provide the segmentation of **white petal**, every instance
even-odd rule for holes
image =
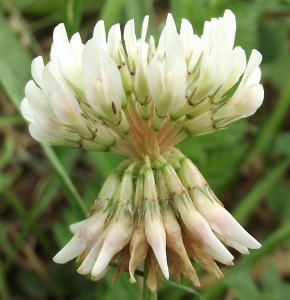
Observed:
[[[81,110],[78,102],[75,98],[71,91],[60,81],[55,77],[53,65],[50,61],[45,67],[43,73],[43,78],[46,89],[50,94],[48,100],[49,106],[50,104],[56,117],[60,122],[66,125],[70,125],[76,128],[82,132],[79,133],[86,135],[90,136],[90,135],[86,126],[84,118],[81,117]]]
[[[100,21],[98,21],[94,29],[93,38],[96,39],[97,39],[98,43],[105,49],[107,49],[106,36],[105,28],[103,19],[102,21],[101,19]]]
[[[129,241],[132,234],[133,226],[132,217],[127,210],[126,216],[121,216],[117,222],[115,217],[113,218],[104,233],[105,236],[103,245],[93,268],[92,273],[91,271],[92,276],[97,276],[104,271],[115,254],[122,250]]]
[[[91,276],[91,280],[93,281],[97,281],[103,278],[108,272],[111,268],[110,266],[106,267],[99,275],[95,276]]]
[[[111,27],[108,33],[108,52],[110,55],[116,62],[119,61],[119,50],[121,43],[121,35],[120,24],[116,24]]]
[[[233,247],[234,248],[242,254],[247,255],[249,254],[248,248],[230,239],[225,238],[221,238],[223,242],[229,246]]]
[[[145,16],[143,21],[141,35],[141,43],[144,43],[146,38],[147,31],[149,19],[149,18],[148,14],[147,16]]]
[[[78,273],[83,274],[87,274],[92,272],[93,268],[101,250],[101,248],[103,244],[105,236],[104,232],[97,240],[90,250],[89,251],[89,252],[85,258],[81,265],[77,270]]]
[[[36,113],[34,113],[34,125],[38,127],[41,130],[54,137],[64,141],[65,140],[72,140],[79,141],[80,139],[79,135],[75,133],[68,131],[66,126],[62,125],[44,117]],[[76,146],[78,145],[74,144],[72,145]]]
[[[73,52],[74,59],[80,71],[82,70],[81,61],[82,52],[84,47],[83,42],[82,44],[81,38],[78,32],[72,36],[70,43],[72,54]]]
[[[239,95],[243,89],[244,89],[251,84],[256,83],[258,83],[258,81],[253,82],[253,80],[255,80],[259,79],[259,71],[256,71],[260,64],[262,59],[262,55],[256,50],[252,50],[252,52],[247,65],[245,72],[238,88],[233,97],[234,98],[236,99],[239,98]],[[257,75],[254,75],[254,79],[252,76],[253,73]]]
[[[238,101],[234,110],[233,115],[239,115],[245,117],[253,115],[256,111],[261,105],[263,101],[264,97],[264,91],[263,86],[259,84],[256,84],[249,87],[241,93],[240,98]]]
[[[21,102],[20,105],[20,109],[22,114],[25,119],[31,123],[33,123],[33,110],[32,110],[30,105],[27,99],[28,98],[24,98]]]
[[[41,56],[37,56],[32,62],[31,67],[31,71],[33,78],[38,85],[42,88],[43,88],[42,73],[44,68],[44,64],[43,59]]]
[[[116,115],[112,108],[112,102],[114,102],[117,112],[121,109],[123,90],[120,73],[114,61],[107,52],[106,52],[97,44],[96,40],[90,40],[85,46],[82,57],[83,74],[85,85],[85,93],[88,101],[94,110],[95,110],[104,117],[111,118],[116,117]],[[105,77],[107,87],[105,91],[98,89],[97,83],[101,84]],[[109,102],[105,101],[110,98]]]
[[[55,51],[60,72],[73,86],[80,90],[84,89],[83,88],[83,82],[82,78],[81,73],[77,65],[70,46],[64,25],[65,24],[61,23],[55,29],[53,34],[54,46]]]
[[[139,101],[142,103],[149,97],[149,91],[147,79],[148,69],[147,55],[148,51],[148,44],[145,43],[146,34],[147,32],[149,16],[145,16],[142,26],[141,38],[138,53],[136,70],[134,87]]]
[[[184,100],[186,84],[186,77],[187,71],[182,42],[176,31],[166,25],[160,37],[160,39],[157,52],[149,64],[148,73],[148,81],[150,92],[159,115],[167,115],[172,109],[181,104]]]
[[[211,201],[205,197],[201,192],[196,197],[195,202],[200,212],[208,222],[213,230],[223,237],[234,241],[243,246],[254,249],[260,248],[261,245],[234,219],[230,213],[219,204]]]
[[[245,52],[241,47],[237,47],[232,51],[233,55],[233,68],[227,79],[224,83],[221,88],[216,94],[214,97],[214,101],[218,101],[224,93],[228,91],[235,83],[237,83],[240,77],[243,73],[245,71],[246,65],[246,57]]]
[[[233,48],[236,30],[236,20],[235,16],[232,11],[227,9],[224,14],[223,18],[221,18],[221,22],[222,22],[226,30],[227,38],[228,48],[231,49]]]
[[[47,101],[47,97],[43,90],[37,87],[33,87],[27,91],[26,92],[27,98],[32,110],[38,114],[48,119],[55,121],[57,121],[57,119],[51,107],[52,106],[49,106]]]
[[[51,135],[47,132],[37,126],[33,125],[35,124],[30,124],[29,127],[29,131],[31,136],[36,140],[40,142],[43,142],[48,143],[52,145],[63,145],[72,146],[72,143],[64,141],[64,140],[57,138]]]
[[[202,52],[202,45],[201,40],[197,35],[193,35],[193,47],[188,63],[188,71],[189,73],[193,72],[193,71],[197,64],[199,59],[200,59]]]
[[[82,237],[76,234],[53,258],[53,261],[57,263],[63,264],[71,260],[82,253],[86,248],[86,244],[83,241]]]
[[[152,216],[151,215],[150,209],[147,207],[145,214],[145,220],[144,218],[145,226],[145,231],[148,243],[151,246],[160,267],[165,278],[169,280],[169,273],[167,261],[166,250],[166,235],[165,230],[163,226],[161,218],[156,214]]]
[[[29,80],[25,86],[25,95],[27,96],[30,90],[36,87],[36,85],[33,80]]]
[[[195,237],[201,240],[204,246],[204,250],[209,254],[215,259],[227,265],[231,265],[234,257],[231,254],[222,244],[214,234],[206,220],[203,217],[193,206],[193,205],[187,202],[187,209],[183,203],[178,204],[178,210],[180,214],[182,220],[189,232]]]
[[[182,41],[184,49],[185,58],[188,60],[194,48],[194,40],[193,29],[191,23],[186,19],[182,19],[180,33],[180,37]]]
[[[64,263],[72,259],[80,254],[85,251],[89,244],[95,241],[101,234],[103,230],[105,220],[108,214],[109,213],[103,213],[99,212],[101,213],[96,213],[87,219],[85,221],[81,227],[78,231],[63,249],[59,251],[53,259],[56,263]]]
[[[168,13],[166,21],[166,26],[170,27],[171,28],[176,31],[177,31],[175,22],[174,21],[173,17],[171,13]]]
[[[137,60],[137,44],[136,37],[135,33],[134,20],[131,20],[127,22],[124,29],[124,39],[128,56],[130,69],[132,72],[133,70],[135,71]]]
[[[76,233],[86,221],[87,220],[83,220],[83,221],[78,222],[70,225],[69,227],[70,231],[74,234],[76,234]]]

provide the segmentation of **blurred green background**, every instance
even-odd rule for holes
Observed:
[[[24,95],[23,89],[30,76],[30,66],[32,58],[41,55],[48,61],[53,29],[59,22],[65,22],[69,36],[79,30],[84,42],[91,36],[94,25],[100,19],[105,20],[106,29],[118,22],[123,26],[131,18],[135,19],[136,33],[139,38],[144,15],[150,14],[150,33],[158,37],[162,23],[168,12],[172,12],[178,28],[182,18],[187,18],[193,25],[196,33],[201,34],[205,20],[223,15],[225,9],[229,8],[235,13],[237,20],[236,45],[242,46],[248,55],[254,47],[263,54],[262,79],[265,90],[264,104],[254,116],[231,125],[229,129],[206,136],[187,140],[180,145],[180,149],[194,161],[226,207],[249,232],[263,244],[262,249],[254,251],[247,257],[239,257],[238,253],[231,251],[236,257],[234,267],[221,267],[226,277],[220,281],[205,273],[196,266],[202,286],[198,291],[204,299],[247,300],[286,300],[290,295],[290,120],[290,0],[284,0],[162,0],[158,1],[130,0],[0,0],[0,200],[0,299],[28,300],[33,299],[83,299],[139,299],[140,284],[130,285],[128,273],[123,273],[115,285],[111,286],[113,269],[100,282],[92,282],[89,277],[78,275],[74,261],[63,265],[54,264],[51,259],[72,235],[67,228],[69,224],[82,220],[88,207],[92,205],[103,181],[122,158],[111,154],[54,148],[39,144],[30,137],[25,123],[19,112],[19,104]],[[188,291],[165,284],[158,290],[159,299],[199,299]],[[190,282],[184,278],[182,285],[191,287]]]

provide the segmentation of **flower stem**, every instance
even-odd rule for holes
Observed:
[[[144,264],[144,274],[143,281],[143,295],[142,300],[157,300],[157,289],[155,293],[151,293],[153,292],[147,287],[146,282],[148,275],[149,271],[146,261]]]

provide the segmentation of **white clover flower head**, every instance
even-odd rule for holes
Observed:
[[[122,271],[129,270],[131,282],[135,282],[134,272],[139,264],[145,259],[149,269],[147,285],[154,292],[161,277],[168,279],[170,274],[175,282],[180,282],[180,275],[185,273],[196,286],[200,284],[190,259],[197,261],[204,269],[218,277],[223,276],[214,260],[232,266],[233,256],[223,244],[233,247],[243,254],[248,254],[248,248],[256,249],[262,246],[239,225],[216,197],[195,165],[174,146],[187,137],[207,134],[227,127],[232,122],[251,115],[262,105],[264,93],[260,80],[261,74],[260,70],[261,54],[254,49],[247,64],[245,52],[240,46],[234,47],[236,25],[234,13],[227,9],[223,17],[206,22],[201,38],[194,33],[191,24],[183,18],[179,33],[172,16],[168,15],[157,46],[152,36],[147,39],[148,16],[144,18],[140,40],[136,38],[133,19],[125,25],[123,38],[119,24],[113,26],[106,35],[103,20],[96,23],[93,36],[85,45],[77,33],[69,41],[63,24],[58,25],[54,31],[50,62],[45,65],[40,56],[34,60],[31,67],[33,79],[27,83],[21,107],[22,114],[29,122],[30,133],[36,140],[54,145],[63,145],[74,148],[79,147],[89,150],[109,151],[129,157],[116,168],[105,182],[86,219],[69,227],[75,235],[53,259],[58,263],[64,263],[78,256],[77,262],[81,262],[78,272],[82,274],[92,273],[92,280],[98,280],[106,274],[109,262],[117,262],[117,268],[113,279],[114,283]],[[236,85],[234,94],[231,89]]]

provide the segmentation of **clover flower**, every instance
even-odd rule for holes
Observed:
[[[173,19],[169,13],[157,47],[153,37],[146,38],[148,17],[144,17],[141,38],[137,40],[134,28],[134,20],[130,20],[125,26],[122,39],[120,24],[111,27],[106,38],[103,20],[99,21],[94,28],[93,38],[83,45],[78,32],[69,41],[63,23],[54,29],[50,60],[45,66],[41,57],[37,57],[32,63],[32,80],[27,83],[21,107],[22,114],[30,123],[29,128],[31,135],[40,142],[99,151],[110,151],[128,157],[111,174],[103,185],[86,219],[70,226],[74,236],[54,258],[55,263],[64,263],[76,257],[81,264],[78,271],[81,275],[91,273],[92,280],[98,280],[107,272],[109,262],[117,262],[113,283],[124,270],[129,270],[131,282],[135,282],[134,271],[145,259],[149,270],[147,285],[152,291],[156,291],[157,283],[170,276],[179,283],[181,274],[188,276],[195,286],[200,284],[190,259],[194,259],[204,269],[218,277],[223,275],[214,261],[233,266],[233,257],[224,244],[232,247],[244,254],[248,254],[248,248],[257,249],[261,245],[241,227],[216,197],[195,165],[174,146],[187,137],[202,135],[226,128],[231,122],[254,114],[263,102],[263,87],[259,83],[261,75],[260,68],[261,54],[254,49],[247,63],[245,52],[240,46],[234,47],[236,25],[234,13],[226,9],[223,17],[206,22],[201,38],[194,33],[191,24],[183,18],[179,34]]]

